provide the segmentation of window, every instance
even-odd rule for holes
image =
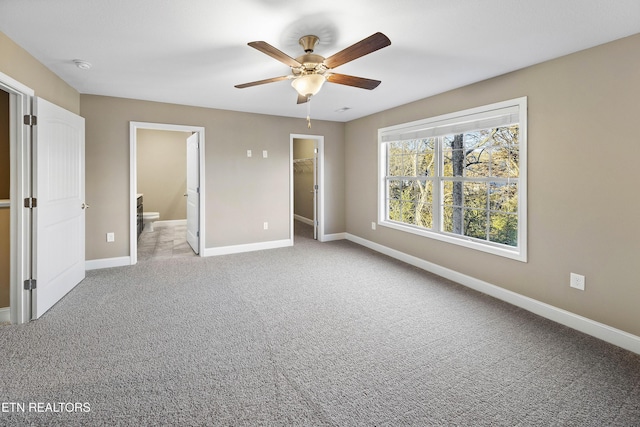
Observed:
[[[519,260],[526,261],[526,97],[386,128],[379,129],[379,224],[385,226]]]

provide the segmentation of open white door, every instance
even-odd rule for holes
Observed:
[[[317,169],[318,159],[318,154],[317,141],[314,142],[313,167],[313,190],[312,188],[313,196],[313,236],[314,240],[318,240],[318,176]]]
[[[34,98],[33,110],[37,120],[33,133],[33,196],[36,200],[33,210],[33,254],[32,275],[37,286],[32,291],[32,319],[38,318],[85,278],[85,207],[85,150],[85,124],[83,118],[40,98]]]
[[[199,142],[198,133],[195,133],[186,139],[187,162],[187,241],[195,253],[199,254],[199,212],[200,208],[199,179]]]

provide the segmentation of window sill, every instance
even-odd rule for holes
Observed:
[[[378,221],[379,225],[385,227],[448,243],[456,245],[502,257],[511,259],[522,262],[527,262],[527,257],[526,252],[521,249],[517,248],[510,249],[506,246],[482,242],[468,237],[459,237],[448,234],[440,233],[435,232],[391,221]]]

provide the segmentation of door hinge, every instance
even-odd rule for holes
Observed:
[[[319,189],[318,185],[314,185],[315,190],[317,191]]]
[[[196,189],[196,193],[198,193],[199,195],[200,191],[200,187],[197,187]]]
[[[37,116],[31,115],[24,115],[24,124],[28,126],[33,126],[37,125]]]
[[[37,206],[37,198],[25,198],[24,201],[24,207],[29,209],[36,208]]]
[[[28,279],[24,281],[24,290],[31,290],[36,289],[36,286],[37,284],[35,279]]]
[[[198,230],[196,233],[197,238],[198,237],[200,237],[200,233]]]

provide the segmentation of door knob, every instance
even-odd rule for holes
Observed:
[[[83,202],[81,207],[84,211],[84,209],[87,209],[91,206],[87,204],[86,204]]]

